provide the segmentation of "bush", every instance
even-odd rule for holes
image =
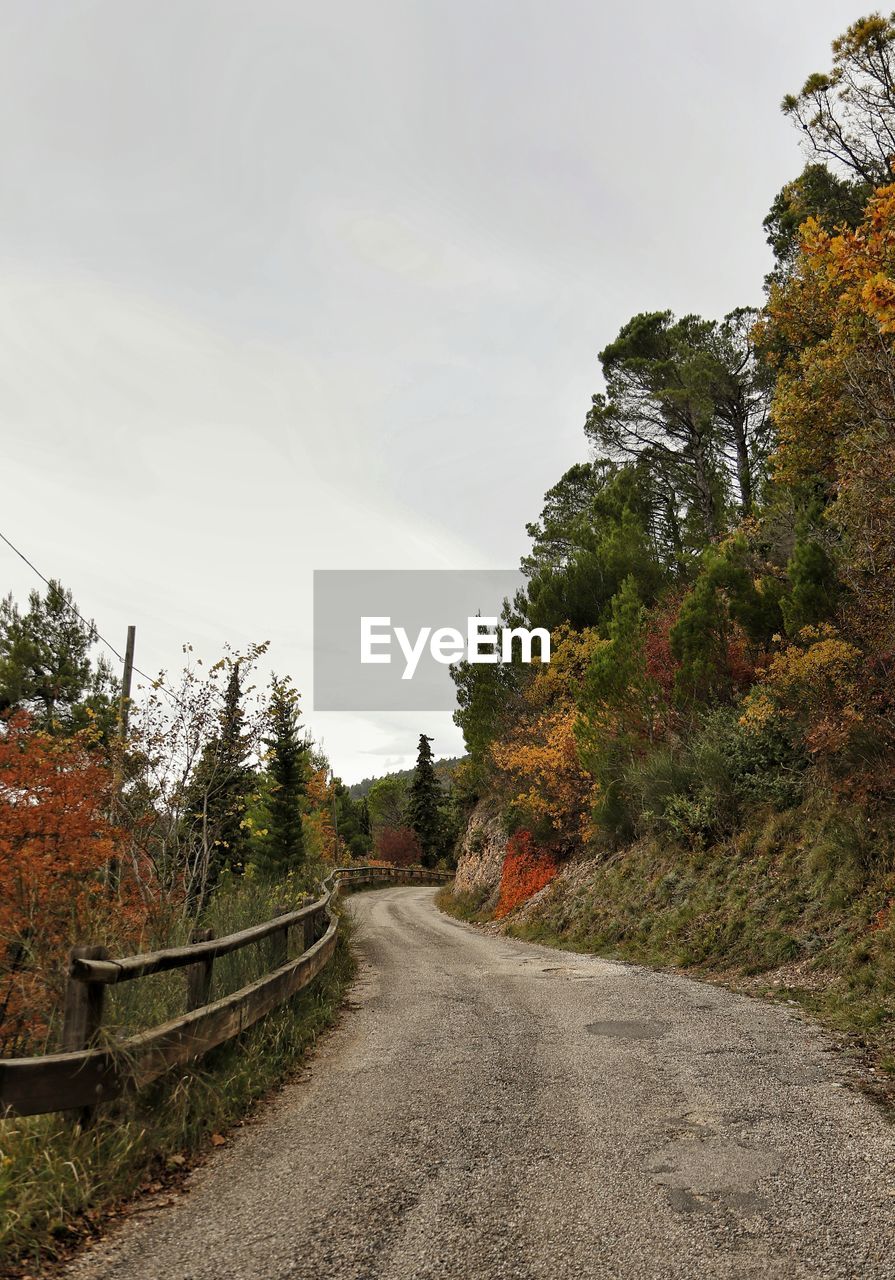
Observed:
[[[379,860],[399,867],[419,865],[422,860],[422,849],[416,834],[409,827],[386,827],[378,832],[376,838],[376,855]]]
[[[508,841],[502,870],[499,900],[495,912],[495,918],[501,918],[525,902],[548,883],[557,873],[558,867],[552,853],[535,847],[530,831],[520,831]]]
[[[716,707],[705,713],[693,737],[682,747],[661,746],[645,757],[626,766],[619,781],[613,810],[604,801],[604,806],[618,824],[620,815],[627,815],[638,834],[665,832],[697,847],[736,831],[742,819],[744,807],[766,803],[786,809],[802,798],[807,758],[770,724],[758,733],[741,726],[736,708]]]

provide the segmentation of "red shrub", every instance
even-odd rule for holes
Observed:
[[[390,828],[386,827],[377,833],[375,841],[376,858],[387,864],[400,867],[417,865],[421,862],[422,850],[416,834],[409,827]]]
[[[495,918],[501,918],[526,901],[553,879],[558,869],[553,853],[534,847],[530,831],[520,831],[509,839],[503,864],[499,897]]]
[[[0,1050],[41,1040],[48,1013],[59,1000],[68,948],[75,942],[92,941],[108,933],[108,917],[114,916],[118,934],[137,929],[142,912],[129,885],[123,884],[113,903],[103,888],[103,870],[116,852],[116,832],[107,819],[113,780],[110,768],[95,752],[87,734],[60,739],[30,730],[27,716],[17,715],[9,721],[0,737]]]

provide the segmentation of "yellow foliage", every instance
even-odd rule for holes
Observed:
[[[597,639],[594,630],[575,631],[566,625],[555,632],[551,662],[537,669],[523,696],[525,708],[508,740],[492,744],[492,760],[509,787],[514,804],[521,809],[531,824],[551,830],[559,843],[574,843],[583,836],[588,820],[592,780],[579,761],[574,728],[577,715],[575,693]]]
[[[775,721],[800,726],[810,750],[830,749],[833,745],[841,746],[845,738],[863,719],[858,703],[863,654],[855,646],[840,638],[832,626],[804,627],[795,642],[775,655],[759,682],[745,698],[740,723],[747,730],[758,734]]]

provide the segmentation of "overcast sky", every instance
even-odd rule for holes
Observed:
[[[634,312],[664,308],[713,316],[758,301],[769,258],[760,223],[775,193],[803,164],[795,131],[779,112],[779,99],[829,63],[829,42],[867,8],[838,0],[712,0],[317,2],[3,0],[0,48],[0,416],[4,446],[0,528],[48,575],[60,577],[113,643],[137,624],[137,663],[146,670],[178,668],[184,641],[215,657],[223,645],[270,639],[270,664],[306,690],[307,720],[346,781],[408,763],[421,729],[433,734],[438,755],[462,749],[449,716],[321,714],[311,710],[311,571],[315,568],[513,568],[546,488],[587,451],[581,427],[599,376],[596,355]],[[0,583],[24,601],[34,576],[0,545]]]

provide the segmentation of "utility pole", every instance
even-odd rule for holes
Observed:
[[[122,689],[119,707],[119,734],[122,746],[126,740],[127,735],[135,643],[135,625],[128,626],[122,682]]]
[[[114,758],[116,759],[112,803],[112,815],[114,820],[120,807],[124,780],[123,764],[127,738],[135,643],[135,625],[128,625],[118,720],[118,743]],[[120,883],[120,863],[118,857],[114,857],[108,862],[106,882],[110,895],[116,894]]]
[[[331,799],[331,809],[335,840],[335,857],[337,864],[339,861],[340,839],[339,835],[334,771],[331,768],[330,773]]]

